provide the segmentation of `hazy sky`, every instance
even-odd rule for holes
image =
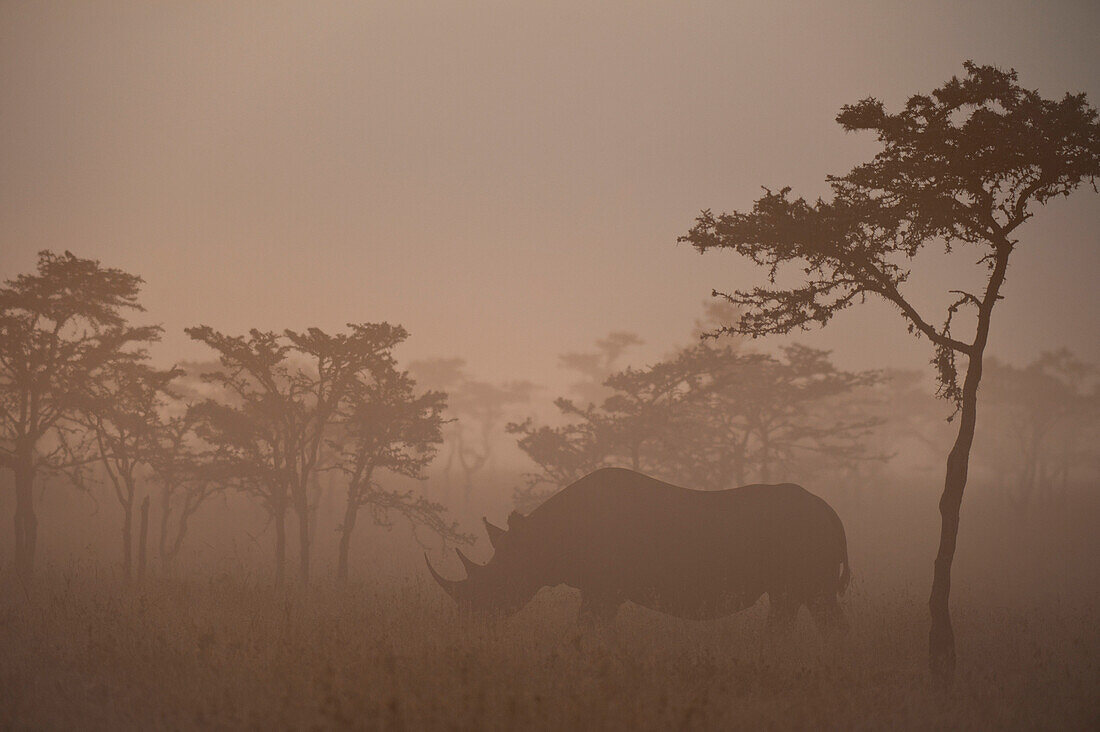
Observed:
[[[412,333],[404,358],[461,355],[483,377],[558,381],[557,353],[585,348],[610,330],[635,330],[648,341],[650,358],[686,338],[708,292],[759,282],[762,274],[728,254],[700,256],[675,242],[701,208],[747,208],[763,184],[818,195],[827,172],[842,173],[876,148],[872,139],[844,134],[833,120],[840,105],[874,94],[896,108],[909,94],[938,86],[970,59],[1018,69],[1023,83],[1050,96],[1080,90],[1100,104],[1100,2],[919,2],[417,3],[145,2],[3,2],[0,11],[0,276],[31,270],[36,250],[65,248],[145,276],[148,317],[168,328],[160,358],[204,356],[180,331],[201,322],[229,332],[379,320],[403,323]],[[1100,196],[1085,191],[1051,206],[1025,228],[994,323],[992,351],[1020,361],[1062,344],[1100,361],[1100,321],[1094,292]],[[924,366],[930,354],[887,309],[875,305],[843,317],[808,342],[833,347],[845,364]],[[947,266],[935,261],[916,284],[931,293],[965,282],[969,253]]]

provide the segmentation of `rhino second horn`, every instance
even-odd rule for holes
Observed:
[[[424,557],[429,570],[433,578],[450,596],[455,597],[455,593],[460,582],[444,579],[434,568],[431,563],[427,552],[425,552]]]
[[[472,575],[482,568],[482,566],[474,562],[465,555],[460,548],[456,547],[455,550],[465,569],[468,576]]]
[[[483,521],[489,538],[490,543],[494,548],[498,548],[498,540],[506,533],[506,530],[496,526],[483,517]]]

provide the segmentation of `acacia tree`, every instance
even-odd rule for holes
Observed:
[[[714,490],[745,484],[750,479],[769,484],[779,474],[788,479],[797,472],[819,474],[824,470],[882,458],[863,448],[863,438],[883,420],[867,414],[863,404],[856,403],[857,390],[875,384],[880,376],[872,372],[855,373],[836,368],[825,351],[796,344],[781,348],[781,355],[739,352],[736,348],[700,346],[685,350],[681,356],[696,379],[664,446],[667,456],[660,460],[693,477],[696,484]]]
[[[464,504],[468,507],[473,492],[475,477],[488,463],[492,456],[499,427],[506,418],[508,408],[513,405],[528,402],[535,386],[527,381],[511,382],[499,385],[474,378],[466,372],[464,360],[459,358],[438,358],[412,362],[409,368],[418,381],[448,394],[449,409],[456,416],[445,430],[447,447],[444,471],[449,475],[456,464],[461,474]]]
[[[152,462],[158,432],[161,428],[160,414],[168,386],[178,373],[174,370],[157,370],[144,363],[144,352],[127,359],[112,361],[96,381],[81,397],[77,420],[87,430],[92,446],[92,453],[110,482],[123,513],[121,532],[123,573],[127,581],[133,577],[133,520],[141,473]],[[143,574],[146,558],[148,496],[146,496],[139,535],[140,549],[138,553],[139,577]]]
[[[605,383],[607,378],[618,370],[618,365],[625,352],[633,347],[643,345],[643,341],[637,334],[626,331],[614,331],[596,341],[594,351],[563,353],[559,358],[561,365],[570,370],[578,373],[583,378],[571,385],[572,391],[579,396],[582,404],[599,403],[611,393]]]
[[[779,466],[788,472],[811,462],[819,470],[828,456],[835,463],[869,458],[859,443],[866,431],[880,422],[862,415],[836,416],[838,401],[850,398],[854,389],[874,382],[875,374],[855,374],[836,369],[825,352],[796,345],[783,349],[783,359],[768,354],[742,353],[735,347],[700,344],[646,368],[627,368],[606,378],[605,386],[611,393],[599,404],[581,408],[566,398],[555,402],[562,414],[574,420],[560,427],[535,426],[532,420],[508,425],[508,431],[519,436],[518,445],[539,467],[516,497],[527,506],[599,467],[622,465],[676,482],[714,490],[745,484],[750,476],[767,483]]]
[[[1100,416],[1100,393],[1097,389],[1095,366],[1078,359],[1065,349],[1055,352],[1046,352],[1022,369],[990,358],[984,391],[997,428],[977,448],[978,453],[999,477],[1012,476],[1006,483],[1014,484],[1008,496],[1022,514],[1043,492],[1049,497],[1054,492],[1055,484],[1060,482],[1063,496],[1069,486],[1071,470],[1082,462],[1082,445],[1093,444],[1095,427]]]
[[[223,461],[243,489],[261,498],[276,524],[276,583],[281,585],[285,571],[285,521],[288,508],[297,513],[301,583],[308,584],[310,571],[311,513],[313,506],[308,493],[321,466],[322,448],[340,407],[358,380],[388,364],[390,350],[408,336],[403,328],[386,323],[349,324],[349,332],[330,335],[315,327],[301,333],[287,330],[282,336],[253,329],[248,336],[227,336],[206,326],[185,329],[192,338],[205,343],[218,352],[221,369],[203,376],[232,396],[233,403],[220,403],[210,399],[195,407],[202,422],[201,436],[222,451]]]
[[[900,311],[911,332],[932,342],[940,394],[954,402],[960,417],[957,438],[949,454],[940,505],[941,530],[930,600],[930,666],[937,679],[949,683],[955,669],[955,644],[948,603],[961,504],[976,424],[978,390],[994,307],[1000,297],[1019,227],[1034,215],[1034,208],[1094,180],[1100,171],[1100,123],[1082,93],[1052,101],[1018,85],[1016,73],[966,62],[964,78],[954,77],[929,95],[914,94],[900,112],[888,113],[880,100],[869,98],[843,108],[836,119],[846,131],[874,131],[883,148],[873,158],[842,176],[829,176],[832,200],[793,199],[787,187],[776,193],[766,189],[751,211],[717,215],[704,210],[688,234],[679,238],[703,252],[727,248],[768,269],[769,286],[720,295],[744,310],[739,320],[721,330],[758,336],[824,325],[837,313],[869,296],[880,297]],[[949,251],[958,246],[973,247],[984,275],[980,289],[958,292],[939,326],[905,293],[912,259],[932,242],[939,242]],[[952,321],[963,310],[973,315],[969,337],[959,337]],[[790,271],[804,280],[801,285],[786,288],[777,282]],[[957,356],[967,360],[960,384]]]
[[[189,408],[184,414],[170,417],[162,420],[150,445],[149,463],[153,478],[160,488],[160,510],[157,552],[162,570],[168,570],[174,566],[188,531],[190,519],[206,501],[224,490],[224,483],[219,477],[221,462],[216,452],[202,444],[196,432],[197,421],[195,412]]]
[[[193,405],[190,411],[196,421],[196,429],[200,437],[224,455],[225,477],[238,489],[258,499],[268,513],[275,528],[275,584],[282,585],[285,575],[286,535],[286,514],[289,507],[289,456],[291,452],[292,431],[285,416],[289,373],[286,362],[289,349],[274,333],[252,330],[248,336],[226,336],[204,326],[185,330],[192,338],[206,343],[219,353],[220,369],[204,373],[201,378],[221,388],[220,399],[208,398]]]
[[[339,434],[329,443],[336,454],[335,466],[347,478],[347,497],[343,522],[339,527],[340,535],[337,575],[338,582],[345,583],[348,577],[350,544],[361,507],[369,508],[375,523],[388,526],[394,513],[403,516],[415,526],[424,525],[447,540],[468,543],[470,538],[459,533],[456,522],[448,522],[443,518],[444,506],[412,492],[385,488],[382,483],[382,474],[405,476],[421,480],[425,479],[424,470],[435,456],[437,447],[442,441],[443,412],[446,406],[446,394],[436,391],[415,394],[415,382],[391,363],[377,370],[370,381],[360,381],[350,391],[338,422]]]
[[[65,441],[50,438],[77,409],[77,396],[100,378],[105,365],[128,354],[131,346],[147,341],[156,335],[156,328],[129,326],[123,314],[126,310],[143,311],[137,300],[142,278],[71,254],[43,251],[38,254],[37,273],[19,275],[0,288],[0,465],[14,473],[16,503],[14,525],[16,574],[26,580],[32,575],[37,539],[37,521],[33,500],[33,482],[42,468],[58,467]]]

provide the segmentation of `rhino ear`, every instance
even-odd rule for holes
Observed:
[[[513,530],[522,525],[526,521],[526,517],[516,511],[512,511],[508,517],[508,522],[509,530]]]
[[[483,522],[487,531],[490,543],[494,548],[498,548],[500,539],[508,532],[506,530],[496,526],[488,521],[487,517],[483,517]]]

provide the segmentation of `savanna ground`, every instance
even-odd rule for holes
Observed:
[[[1088,729],[1099,720],[1100,640],[1094,604],[1063,601],[1025,608],[1000,606],[969,597],[954,606],[962,659],[955,688],[948,694],[933,687],[926,671],[924,598],[903,592],[881,594],[855,586],[844,603],[853,628],[841,644],[819,639],[805,613],[788,638],[770,644],[761,636],[765,603],[743,614],[711,623],[683,622],[626,605],[612,625],[580,633],[572,621],[578,598],[565,590],[545,591],[519,615],[498,624],[461,616],[445,604],[436,589],[418,582],[386,587],[317,588],[308,596],[262,589],[229,575],[203,580],[155,581],[136,591],[81,576],[71,568],[53,569],[31,593],[5,594],[0,615],[0,723],[6,728],[323,728],[347,726],[388,729],[949,728]]]
[[[1047,511],[998,511],[976,491],[966,514],[952,601],[960,660],[956,683],[949,693],[933,686],[926,668],[927,592],[936,528],[933,499],[843,505],[855,579],[842,601],[852,629],[839,643],[819,638],[805,610],[789,637],[770,642],[763,634],[766,598],[749,611],[715,622],[686,622],[625,604],[611,625],[581,631],[574,622],[579,597],[566,587],[543,591],[520,613],[500,623],[461,615],[427,576],[418,553],[384,533],[371,542],[388,577],[361,565],[346,590],[319,579],[308,593],[273,590],[253,559],[221,555],[209,566],[183,568],[172,578],[153,573],[142,585],[125,586],[108,554],[46,558],[32,587],[0,578],[0,727],[23,729],[289,728],[448,729],[863,729],[1097,729],[1100,717],[1100,597],[1095,566],[1100,540],[1094,530],[1100,502],[1090,494]],[[455,577],[454,555],[439,566]],[[473,553],[483,561],[490,551],[481,545]]]

